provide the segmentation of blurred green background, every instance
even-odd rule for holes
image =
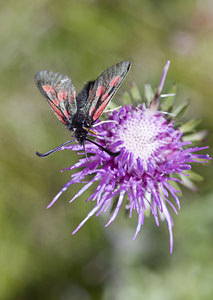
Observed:
[[[123,299],[213,299],[213,193],[212,164],[195,166],[206,179],[198,184],[199,192],[193,193],[183,189],[181,209],[178,216],[174,216],[174,253],[169,255],[169,236],[166,223],[157,228],[153,219],[147,219],[143,228],[136,241],[131,241],[136,224],[136,219],[125,219],[121,212],[114,223],[108,229],[103,228],[109,215],[94,217],[73,237],[71,233],[92,208],[92,203],[84,204],[88,193],[70,205],[69,200],[80,187],[72,186],[57,202],[51,209],[45,210],[46,206],[69,178],[69,172],[60,174],[59,170],[73,164],[77,158],[76,154],[69,151],[59,152],[45,159],[38,158],[35,154],[36,150],[44,152],[70,138],[70,133],[64,129],[38,91],[34,83],[34,74],[43,68],[70,75],[78,91],[85,81],[96,78],[101,71],[123,59],[132,60],[132,68],[127,78],[115,98],[115,102],[129,86],[130,81],[135,81],[143,92],[144,83],[151,83],[154,88],[158,85],[162,70],[167,59],[172,60],[165,87],[171,87],[173,81],[177,83],[177,105],[188,99],[191,103],[187,114],[188,118],[201,117],[203,120],[200,129],[208,128],[210,133],[204,144],[213,145],[212,131],[213,127],[213,2],[209,0],[172,1],[168,0],[102,0],[62,0],[58,1],[44,0],[31,1],[27,0],[9,0],[0,2],[0,120],[1,156],[0,189],[1,193],[0,210],[0,299],[6,300],[45,299],[56,300],[77,299]],[[212,150],[207,151],[212,155]]]

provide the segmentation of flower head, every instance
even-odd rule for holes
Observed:
[[[121,151],[119,155],[115,157],[111,156],[92,144],[88,143],[85,146],[86,152],[92,154],[87,158],[82,158],[74,165],[64,170],[68,170],[79,169],[71,176],[71,180],[67,183],[49,205],[49,208],[71,184],[83,182],[85,183],[84,187],[71,199],[71,202],[81,195],[95,182],[99,181],[99,185],[94,192],[87,200],[91,200],[95,202],[95,206],[74,231],[73,234],[94,214],[99,215],[101,212],[106,211],[116,202],[115,208],[106,226],[108,226],[116,217],[122,205],[126,205],[130,219],[134,210],[138,216],[138,221],[135,234],[133,239],[135,239],[143,224],[146,217],[150,211],[155,219],[157,226],[159,226],[159,218],[163,220],[166,219],[170,235],[170,252],[172,252],[173,244],[173,237],[172,233],[173,221],[170,213],[168,207],[172,208],[176,214],[180,206],[178,195],[181,191],[176,187],[178,183],[187,185],[192,188],[196,188],[190,179],[184,180],[185,177],[190,175],[191,163],[196,162],[206,162],[211,158],[207,155],[197,154],[197,151],[203,150],[209,147],[190,147],[191,142],[187,140],[187,133],[190,133],[196,122],[189,123],[188,126],[177,127],[175,123],[175,117],[186,108],[183,106],[170,114],[159,108],[168,106],[172,112],[171,100],[164,101],[162,106],[160,100],[163,86],[169,63],[168,61],[163,72],[159,87],[152,101],[148,101],[152,94],[150,86],[146,86],[147,102],[140,104],[135,107],[132,105],[127,105],[118,110],[114,110],[108,117],[108,121],[98,123],[95,128],[97,132],[97,142],[103,147],[113,152]],[[71,150],[81,150],[80,145],[62,146],[60,150],[68,149]],[[134,85],[132,89],[132,98],[138,98],[138,91]],[[93,178],[85,181],[85,178],[88,174],[93,175]],[[196,135],[199,140],[205,133],[200,133]],[[173,198],[172,203],[169,199],[170,194]]]

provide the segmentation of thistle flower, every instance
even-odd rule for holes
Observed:
[[[191,172],[191,163],[207,162],[211,158],[205,154],[197,154],[197,152],[209,148],[205,147],[189,146],[193,140],[201,140],[207,132],[202,132],[191,134],[198,122],[194,120],[181,126],[177,125],[176,121],[186,109],[186,105],[173,109],[174,89],[167,95],[161,95],[169,64],[169,60],[164,68],[159,87],[155,95],[155,97],[149,84],[145,86],[145,101],[137,106],[127,105],[108,114],[108,122],[101,122],[96,125],[97,141],[101,146],[113,152],[121,151],[117,157],[112,157],[89,142],[85,146],[88,157],[81,158],[76,164],[61,171],[78,169],[48,206],[48,209],[69,186],[75,183],[85,183],[84,187],[69,201],[72,202],[86,191],[94,183],[99,180],[99,184],[93,193],[86,201],[92,200],[96,204],[86,217],[72,233],[76,233],[89,218],[94,215],[98,216],[101,212],[105,212],[113,206],[115,208],[106,226],[110,224],[117,216],[121,206],[126,205],[130,219],[134,210],[138,216],[138,221],[133,239],[135,239],[140,230],[146,216],[153,215],[157,226],[159,226],[159,218],[167,221],[170,237],[170,254],[173,249],[173,236],[172,232],[173,222],[170,212],[169,207],[176,213],[180,208],[178,194],[180,190],[177,183],[183,184],[192,189],[196,189],[191,179],[199,176]],[[131,91],[131,96],[134,100],[141,101],[141,97],[136,86],[132,84]],[[79,145],[62,146],[59,150],[82,150]],[[87,180],[86,175],[93,175],[92,179]],[[130,98],[130,94],[125,93],[125,99]],[[169,194],[173,199],[169,201]]]

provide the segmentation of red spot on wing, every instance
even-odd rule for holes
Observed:
[[[70,95],[70,99],[69,99],[71,102],[75,101],[76,97],[76,93],[75,89],[73,89]]]
[[[96,93],[96,95],[99,99],[105,91],[105,87],[103,86],[98,86]]]
[[[48,94],[52,94],[50,95],[54,94],[54,89],[51,87],[53,86],[51,86],[47,84],[48,85],[43,85],[42,87],[44,91]]]
[[[104,101],[99,107],[95,113],[96,107],[91,108],[89,113],[92,117],[93,114],[96,115],[100,108],[100,107],[104,107],[103,108],[102,112],[103,111],[110,99],[108,100],[106,100],[107,97],[109,96],[108,93],[104,94],[102,97],[103,102]],[[97,121],[98,116],[96,119]],[[105,99],[106,101],[106,102],[105,104]],[[100,111],[100,113],[99,116],[101,113]],[[94,119],[94,116],[93,117]]]
[[[66,101],[67,97],[67,91],[66,90],[62,90],[60,91],[59,91],[57,95],[59,100],[62,101]]]
[[[53,110],[59,119],[62,123],[66,124],[66,122],[63,115],[59,109],[52,103],[49,101],[49,103],[51,106]]]
[[[108,93],[105,93],[102,97],[103,102],[108,96]]]
[[[96,95],[99,99],[98,101],[102,102],[102,101],[106,102],[105,101],[108,96],[108,93],[105,93],[104,95],[105,90],[104,86],[100,86],[97,88]],[[97,108],[96,109],[96,105],[95,107],[91,108],[89,112],[90,115],[92,116],[95,112]],[[106,106],[108,102],[107,102],[105,106]],[[103,105],[105,104],[100,104]]]
[[[64,115],[68,118],[66,119],[69,119],[69,114],[67,110],[63,110]]]
[[[98,119],[99,115],[100,116],[107,105],[111,98],[110,95],[98,108],[95,112],[92,118],[93,118],[94,121]]]
[[[57,98],[56,99],[56,95],[55,91],[51,85],[45,84],[47,85],[43,85],[42,87],[45,92],[50,99],[57,107],[59,103],[59,102]]]
[[[93,115],[94,111],[95,113],[96,107],[93,107],[89,112],[90,115]]]
[[[59,103],[59,102],[57,98],[55,98],[54,100],[53,98],[53,102],[57,107]]]
[[[119,76],[114,77],[110,82],[110,84],[109,82],[110,87],[114,87],[118,82],[120,80],[121,76],[117,75]]]

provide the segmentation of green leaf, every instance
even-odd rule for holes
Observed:
[[[179,191],[180,191],[179,195],[183,195],[182,194],[181,190],[178,184],[178,182],[172,180],[168,180],[169,184],[174,188]]]
[[[185,112],[188,107],[189,103],[190,102],[187,102],[183,104],[178,106],[177,108],[172,111],[172,112],[175,116],[175,119],[177,119],[181,117],[182,117],[182,116]]]
[[[173,85],[169,92],[168,91],[168,95],[167,97],[163,98],[161,98],[161,109],[162,111],[166,111],[168,112],[172,108],[176,94],[176,85]],[[170,94],[173,96],[169,96]]]
[[[183,141],[189,141],[193,142],[197,141],[201,141],[205,138],[208,133],[208,130],[201,130],[203,131],[196,132],[192,134],[184,135],[182,138]]]
[[[152,88],[150,84],[145,84],[144,87],[144,95],[146,100],[149,105],[154,98],[154,93]]]
[[[131,104],[132,102],[131,98],[128,92],[124,92],[123,95],[124,103],[127,104]]]
[[[203,177],[199,174],[191,170],[188,170],[184,171],[184,173],[185,174],[189,175],[191,180],[198,182],[201,182],[203,179]]]
[[[185,133],[193,131],[200,123],[201,121],[201,119],[195,119],[191,120],[184,124],[179,128],[182,133]]]
[[[134,82],[132,82],[130,88],[130,92],[132,97],[134,101],[139,102],[143,101],[142,100],[142,99],[141,95],[137,86]]]
[[[191,190],[195,192],[197,192],[197,188],[196,186],[189,177],[185,176],[181,174],[180,173],[180,177],[182,181],[184,186],[185,186]]]

